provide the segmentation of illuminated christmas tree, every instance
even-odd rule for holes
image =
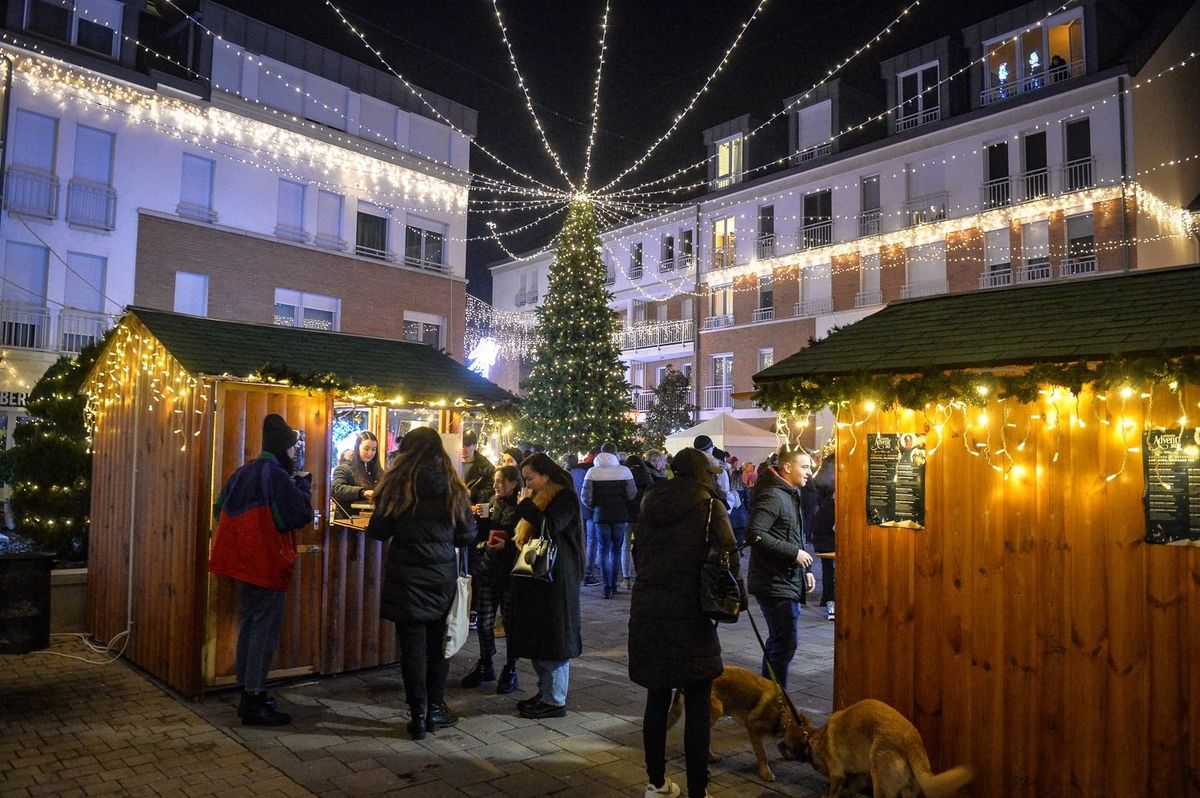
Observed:
[[[630,390],[614,337],[619,322],[608,304],[612,297],[605,286],[606,269],[601,257],[601,244],[593,207],[586,199],[574,200],[556,242],[545,302],[539,309],[530,375],[522,387],[528,392],[522,404],[521,438],[542,445],[555,455],[584,452],[607,440],[630,445],[634,436]]]
[[[648,407],[641,433],[642,439],[647,447],[662,448],[665,442],[666,437],[691,425],[697,409],[690,399],[690,381],[689,376],[668,365],[665,374],[656,389],[653,403]]]

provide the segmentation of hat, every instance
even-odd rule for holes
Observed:
[[[724,462],[731,455],[726,451],[715,447],[710,453],[717,461]]]
[[[695,448],[685,448],[676,453],[671,463],[672,471],[677,475],[690,475],[697,476],[709,473],[717,473],[721,470],[714,465],[708,456],[703,452]]]
[[[703,452],[711,449],[715,446],[712,440],[708,435],[699,435],[694,439],[693,448],[694,448]]]
[[[465,448],[478,445],[478,436],[476,432],[472,431],[466,431],[462,437],[462,447]]]
[[[729,465],[736,468],[740,462],[739,458],[735,456],[729,456],[728,461]]]
[[[262,433],[262,449],[276,455],[285,453],[299,441],[299,433],[292,429],[280,415],[273,413],[264,417]]]

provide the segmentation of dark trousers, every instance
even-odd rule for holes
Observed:
[[[708,757],[710,746],[710,707],[712,680],[688,685],[684,690],[684,713],[685,723],[684,742],[687,778],[687,794],[692,798],[705,797],[708,780]],[[669,689],[649,689],[647,695],[643,726],[643,744],[649,783],[661,787],[665,778],[667,722],[673,691]]]
[[[446,629],[446,618],[437,621],[421,624],[396,624],[400,654],[400,661],[407,702],[416,717],[421,715],[430,707],[443,705],[449,667],[443,655]]]
[[[835,559],[820,558],[822,571],[822,587],[821,604],[835,601],[835,587],[836,583],[835,568]]]
[[[278,646],[286,602],[286,593],[237,581],[240,603],[240,619],[236,653],[236,676],[239,685],[248,692],[261,692],[265,690],[270,664]]]
[[[786,689],[789,666],[796,653],[798,640],[797,625],[799,610],[797,602],[791,599],[770,597],[755,597],[768,627],[768,636],[765,643],[766,654],[762,663],[762,675],[769,678],[768,661],[774,672],[777,680],[782,688]]]
[[[501,611],[506,618],[511,618],[510,582],[506,575],[500,576],[495,574],[483,573],[473,581],[478,601],[477,634],[480,647],[479,654],[481,659],[491,660],[497,650],[495,640],[495,628],[497,609]],[[515,664],[517,658],[508,653],[506,660],[506,664]]]

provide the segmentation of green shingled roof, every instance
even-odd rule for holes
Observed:
[[[513,395],[471,371],[447,355],[425,345],[396,340],[269,325],[240,323],[173,313],[141,307],[129,307],[128,312],[141,321],[188,371],[196,375],[244,378],[268,365],[275,370],[307,375],[332,374],[340,383],[376,387],[386,396],[400,395],[415,404],[460,398],[469,403],[494,407],[516,402]]]
[[[754,375],[757,386],[805,377],[816,378],[855,373],[911,373],[926,369],[963,369],[1106,360],[1115,356],[1200,354],[1200,265],[1177,267],[896,302]]]

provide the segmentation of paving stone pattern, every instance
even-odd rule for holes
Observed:
[[[270,730],[238,726],[233,691],[216,692],[200,703],[184,701],[126,662],[99,667],[45,654],[0,658],[0,796],[146,795],[415,796],[585,796],[589,798],[640,795],[646,781],[640,740],[644,691],[628,681],[626,651],[627,591],[606,602],[595,588],[583,588],[584,656],[572,661],[567,717],[534,722],[517,716],[514,701],[534,692],[535,680],[528,662],[520,663],[520,688],[508,697],[495,694],[493,682],[473,691],[457,687],[478,654],[474,637],[452,661],[448,703],[462,717],[459,724],[414,743],[406,733],[407,712],[398,665],[279,685],[280,708],[293,714],[293,725]],[[714,729],[713,750],[724,758],[712,767],[711,796],[817,796],[827,783],[806,765],[780,761],[767,746],[777,780],[769,785],[758,780],[755,760],[741,726],[726,718]],[[833,626],[814,605],[802,613],[799,652],[791,670],[789,690],[799,709],[821,723],[832,702]],[[756,669],[761,654],[747,621],[720,628],[726,663]],[[670,732],[668,774],[683,784],[682,723]],[[81,652],[81,646],[60,639],[54,650]]]

